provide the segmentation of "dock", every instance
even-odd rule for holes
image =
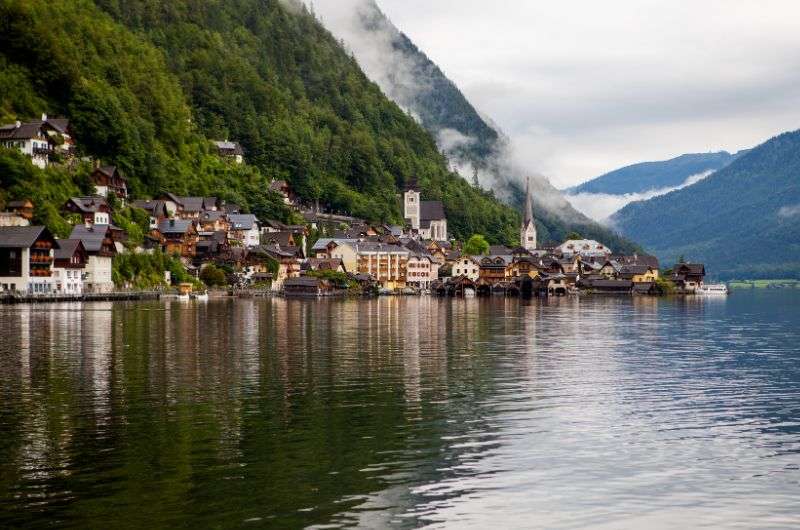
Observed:
[[[119,291],[121,292],[97,293],[67,294],[41,294],[19,293],[0,293],[0,304],[43,303],[76,302],[113,301],[158,300],[162,294],[160,291]]]

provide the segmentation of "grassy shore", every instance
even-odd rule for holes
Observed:
[[[796,289],[800,288],[800,280],[790,279],[773,279],[771,280],[736,280],[729,282],[729,288],[734,289]]]

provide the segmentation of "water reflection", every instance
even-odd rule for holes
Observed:
[[[698,526],[783,526],[798,523],[793,510],[799,490],[800,408],[798,334],[800,303],[789,293],[752,293],[725,300],[629,298],[565,298],[546,301],[385,298],[363,301],[223,300],[200,304],[182,302],[0,307],[0,428],[0,525],[5,526],[258,526],[277,527],[379,526],[621,527]]]

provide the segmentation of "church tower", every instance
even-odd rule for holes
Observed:
[[[528,177],[526,188],[526,194],[523,220],[520,231],[520,238],[521,246],[527,250],[531,251],[537,249],[537,234],[532,211],[532,202],[530,184],[530,177]]]
[[[407,186],[404,195],[404,217],[412,229],[418,230],[420,227],[420,193],[417,187],[416,180],[412,180]]]

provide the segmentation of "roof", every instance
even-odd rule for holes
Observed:
[[[626,274],[639,275],[647,273],[650,269],[650,267],[646,265],[626,265],[621,268],[620,271],[621,274]]]
[[[337,270],[341,267],[344,268],[342,260],[337,258],[330,259],[318,258],[309,258],[304,265],[304,269],[317,270]]]
[[[345,244],[351,244],[356,243],[359,241],[354,239],[338,238],[319,238],[315,243],[312,248],[313,251],[318,251],[325,250],[329,244],[333,242],[338,245]]]
[[[251,230],[258,221],[257,217],[253,214],[229,214],[228,219],[234,229],[241,230]]]
[[[42,129],[44,122],[39,120],[31,122],[20,123],[18,127],[16,123],[0,126],[0,140],[20,140],[36,138]]]
[[[45,122],[49,125],[59,133],[64,134],[66,133],[69,126],[69,119],[65,118],[48,118]]]
[[[176,197],[180,202],[183,211],[192,212],[200,212],[204,210],[204,205],[205,197]]]
[[[408,254],[409,252],[406,248],[398,245],[376,242],[366,241],[364,242],[360,242],[356,244],[356,251],[360,253],[361,252],[378,253],[376,252],[391,253],[399,253]]]
[[[22,200],[15,200],[7,202],[7,208],[28,208],[33,206],[32,202],[27,199]]]
[[[446,219],[444,207],[442,201],[420,201],[420,219],[427,221]]]
[[[292,278],[287,278],[283,283],[284,287],[300,286],[305,287],[317,287],[321,284],[320,279],[312,277],[304,276]]]
[[[99,197],[71,197],[68,202],[73,204],[81,211],[87,213],[94,213],[100,210],[101,207],[108,207],[108,204],[105,198]]]
[[[102,166],[95,169],[95,172],[99,172],[111,178],[115,176],[115,173],[118,178],[125,178],[116,166]]]
[[[88,252],[98,252],[102,250],[104,239],[112,237],[110,231],[109,225],[102,225],[98,224],[88,227],[80,223],[74,227],[69,239],[80,239]]]
[[[52,237],[47,229],[43,226],[21,226],[17,227],[0,227],[0,248],[29,248],[43,235]]]
[[[239,143],[225,140],[226,141],[212,141],[215,145],[222,154],[231,155],[243,155],[243,151]]]
[[[78,239],[62,239],[58,240],[58,247],[54,253],[54,259],[58,260],[69,259],[73,256],[78,248],[82,245],[82,241]]]
[[[158,231],[162,234],[184,234],[189,230],[193,223],[191,220],[175,219],[163,219],[158,226]]]
[[[705,275],[705,269],[703,264],[679,263],[674,266],[674,270],[677,274],[678,269],[686,269],[686,274],[701,275]]]
[[[490,255],[512,255],[512,249],[509,248],[503,245],[490,245],[488,253]]]
[[[199,220],[209,222],[214,222],[218,220],[224,216],[224,212],[220,211],[207,210],[202,212]]]
[[[594,288],[619,289],[631,289],[633,286],[633,282],[629,280],[620,280],[598,279],[592,281],[590,285]]]
[[[278,232],[271,232],[264,235],[263,238],[267,244],[277,244],[283,246],[295,246],[293,233],[289,231],[280,231]]]

